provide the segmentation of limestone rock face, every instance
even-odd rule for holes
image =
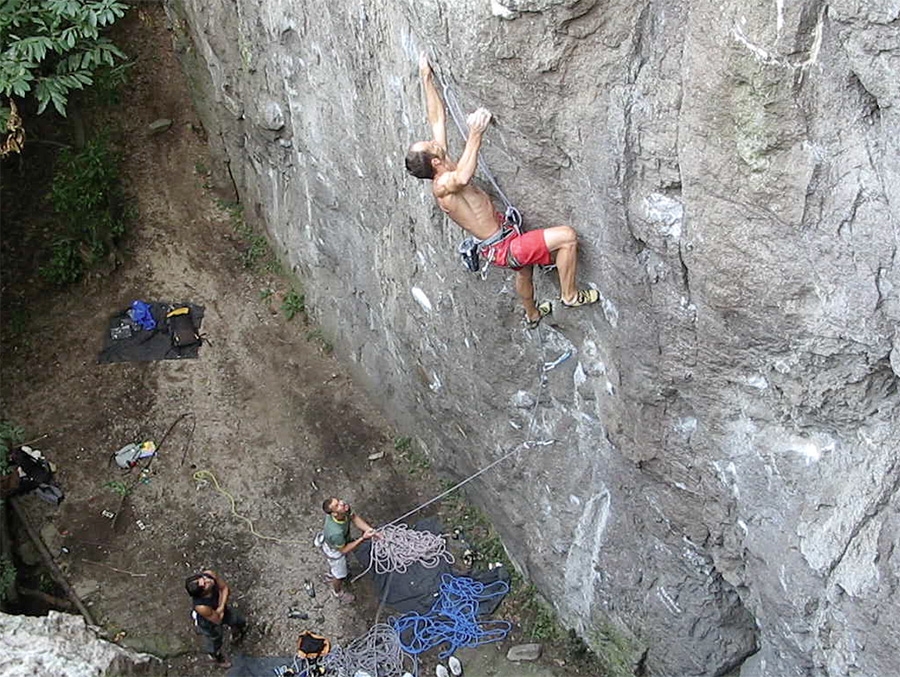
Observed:
[[[86,677],[138,675],[164,675],[166,669],[159,661],[148,655],[135,653],[99,638],[80,616],[50,611],[48,615],[40,617],[0,614],[0,646],[4,647],[0,655],[0,673],[7,677],[31,677],[37,675],[64,675],[68,677]]]
[[[265,225],[275,245],[306,284],[306,299],[336,346],[403,429],[414,430],[436,465],[451,476],[464,477],[530,440],[554,444],[530,445],[469,486],[501,528],[511,555],[569,623],[598,648],[615,637],[628,642],[651,676],[882,676],[900,673],[898,499],[900,263],[896,260],[900,219],[900,2],[725,0],[170,0],[169,11],[218,163],[217,180],[235,185],[247,216]],[[454,253],[462,232],[434,206],[428,184],[406,176],[402,162],[409,143],[429,137],[415,62],[424,49],[464,113],[483,105],[495,114],[481,154],[503,191],[522,210],[528,228],[569,223],[580,232],[579,281],[602,290],[599,307],[557,312],[538,332],[525,332],[509,271],[490,269],[485,279],[465,272]],[[538,297],[558,296],[556,276],[536,274]],[[451,119],[453,153],[462,147]]]

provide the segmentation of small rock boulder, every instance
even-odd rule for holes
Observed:
[[[542,644],[531,643],[512,646],[507,653],[507,659],[514,662],[533,661],[539,659],[542,653]]]

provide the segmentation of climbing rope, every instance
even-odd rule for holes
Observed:
[[[214,474],[208,470],[199,470],[192,475],[193,479],[198,482],[208,481],[212,483],[216,491],[229,499],[231,506],[231,514],[246,523],[251,534],[262,540],[270,541],[282,544],[306,544],[308,540],[292,540],[279,538],[262,534],[255,530],[252,520],[240,514],[236,510],[236,502],[233,496],[220,486]]]
[[[438,597],[428,614],[409,613],[390,621],[398,637],[403,651],[415,656],[438,646],[446,645],[438,657],[445,658],[455,653],[459,648],[476,646],[505,639],[512,627],[511,622],[499,620],[478,621],[479,604],[485,601],[504,596],[509,592],[509,585],[502,580],[486,585],[467,577],[459,577],[444,573]]]
[[[451,564],[455,561],[453,555],[446,549],[446,541],[443,536],[426,531],[410,530],[406,524],[387,526],[379,530],[376,538],[371,539],[370,562],[365,570],[353,578],[351,582],[355,582],[374,568],[376,574],[405,573],[411,564],[418,563],[427,568],[434,568],[444,561]]]
[[[353,676],[362,673],[375,677],[401,677],[408,665],[411,673],[415,671],[415,660],[403,650],[398,634],[391,626],[384,624],[376,624],[364,635],[354,640],[347,647],[335,646],[321,662],[330,674]]]
[[[380,530],[397,523],[418,512],[445,497],[470,482],[520,451],[540,446],[552,445],[556,440],[537,441],[529,440],[518,445],[509,452],[443,492],[397,518],[377,529]]]
[[[497,181],[479,152],[477,163],[480,172],[485,176],[504,205],[506,220],[519,231],[522,224],[522,219],[521,215],[502,190]],[[458,98],[448,82],[444,81],[438,74],[438,79],[441,84],[445,104],[463,140],[466,141],[468,136],[468,127]]]

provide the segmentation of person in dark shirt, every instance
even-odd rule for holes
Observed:
[[[239,643],[244,635],[246,624],[244,617],[229,605],[230,589],[227,583],[212,570],[205,570],[187,578],[185,584],[186,589],[192,600],[192,614],[199,634],[203,636],[205,650],[219,668],[228,669],[232,663],[221,653],[224,639],[224,626],[230,626],[232,630],[232,643]]]

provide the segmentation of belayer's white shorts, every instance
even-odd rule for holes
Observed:
[[[348,577],[348,565],[346,556],[339,551],[333,548],[324,541],[324,535],[320,533],[316,538],[315,542],[321,548],[327,559],[329,564],[331,576],[337,579],[344,579]]]

